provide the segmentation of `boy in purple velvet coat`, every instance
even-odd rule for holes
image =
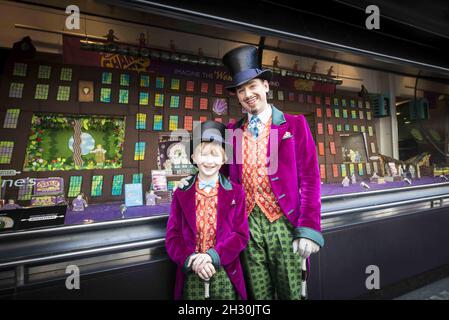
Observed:
[[[199,172],[189,180],[187,184],[179,187],[174,193],[167,227],[166,248],[169,256],[177,265],[175,289],[175,299],[183,299],[194,300],[206,298],[205,288],[210,286],[210,299],[247,299],[242,268],[240,262],[239,255],[245,247],[249,238],[248,222],[246,217],[245,196],[242,186],[232,183],[218,172],[226,159],[224,148],[224,138],[225,126],[220,123],[212,121],[207,121],[201,124],[201,138],[197,145],[190,148],[193,152],[192,159],[198,168]]]

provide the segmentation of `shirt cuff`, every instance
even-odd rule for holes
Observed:
[[[182,271],[185,273],[190,272],[192,270],[190,265],[190,267],[187,267],[188,263],[190,259],[190,257],[194,254],[192,254],[188,256],[185,261],[183,266]]]
[[[324,245],[324,239],[321,233],[313,229],[306,227],[296,227],[295,230],[294,235],[294,239],[301,238],[306,238],[311,240],[318,244],[321,247],[325,246]]]
[[[220,264],[220,258],[216,250],[212,248],[209,249],[205,252],[210,255],[212,259],[212,263],[216,270],[217,271],[219,270]]]

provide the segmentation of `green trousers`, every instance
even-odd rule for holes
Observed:
[[[237,300],[238,296],[225,270],[221,267],[217,273],[210,279],[210,284],[209,291],[211,300]],[[184,300],[205,300],[205,287],[204,282],[198,275],[193,272],[189,272],[186,276],[184,284],[183,292],[183,296]]]
[[[250,239],[248,244],[242,254],[242,259],[244,270],[246,283],[246,287],[249,299],[262,300],[280,299],[283,300],[300,300],[301,278],[301,257],[297,254],[293,253],[292,245],[294,228],[284,215],[280,218],[272,223],[270,223],[257,204],[248,217],[250,232]]]

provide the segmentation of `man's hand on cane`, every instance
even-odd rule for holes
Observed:
[[[310,255],[315,253],[319,251],[320,248],[318,244],[317,244],[313,241],[306,238],[297,238],[299,239],[294,239],[292,244],[293,246],[293,252],[295,253],[299,253],[299,254],[303,259],[307,259]]]
[[[207,263],[202,269],[197,272],[197,274],[201,279],[205,281],[209,281],[216,272],[215,268],[212,263]]]

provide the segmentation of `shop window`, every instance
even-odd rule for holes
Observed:
[[[206,98],[200,98],[200,109],[203,110],[207,110],[208,108],[208,99]]]
[[[195,82],[190,80],[189,79],[186,83],[186,91],[189,92],[194,92],[194,90]]]
[[[221,84],[216,84],[215,87],[215,94],[220,95],[224,94],[223,93],[223,85]]]
[[[136,129],[139,130],[145,130],[146,128],[146,114],[142,113],[137,113],[136,118]]]
[[[139,161],[144,160],[145,153],[145,149],[146,143],[144,142],[136,142],[135,147],[135,149],[134,160]]]
[[[159,89],[163,89],[164,87],[164,77],[156,77],[156,88]]]
[[[179,108],[179,96],[171,96],[170,99],[170,108]]]
[[[149,93],[147,92],[140,92],[139,97],[139,104],[142,105],[148,105],[149,103]]]
[[[294,100],[295,102],[295,93],[293,92],[289,92],[289,101],[293,102]]]
[[[336,108],[335,110],[334,108],[334,116],[335,118],[339,118],[340,116],[340,109]]]
[[[51,67],[46,65],[40,65],[38,71],[38,78],[41,79],[50,79],[51,71]]]
[[[4,121],[3,128],[8,128],[13,129],[17,128],[17,125],[20,113],[20,109],[8,109],[6,113]]]
[[[100,95],[100,101],[106,103],[110,103],[111,101],[111,89],[109,88],[101,88]]]
[[[103,72],[102,75],[102,84],[112,84],[112,73],[110,72]]]
[[[69,101],[70,97],[70,86],[59,86],[58,89],[57,97],[57,101]]]
[[[124,175],[115,175],[113,178],[112,191],[112,193],[111,191],[112,196],[118,196],[122,195],[122,194]]]
[[[25,77],[27,73],[27,64],[23,63],[14,63],[13,72],[13,76],[18,76]]]
[[[185,100],[185,109],[193,109],[193,97],[186,97]]]
[[[338,98],[334,98],[333,102],[333,106],[335,107],[339,107],[339,102]]]
[[[47,100],[48,98],[49,89],[49,85],[45,84],[37,84],[36,86],[35,95],[35,99],[38,100]]]
[[[191,131],[193,128],[193,120],[192,116],[184,116],[184,129],[187,130]]]
[[[199,119],[201,123],[207,121],[208,119],[208,117],[206,116],[200,116],[200,118]]]
[[[205,82],[201,83],[201,90],[200,88],[201,93],[206,94],[209,92],[209,84],[207,83],[203,83]]]
[[[150,84],[148,83],[150,82],[149,75],[141,75],[140,78],[140,87],[149,87]]]
[[[176,115],[170,115],[169,120],[169,131],[173,131],[178,129],[178,116]]]
[[[268,97],[267,98],[268,100],[272,100],[274,97],[273,89],[272,91],[271,88],[268,92]]]
[[[78,196],[81,192],[82,180],[82,176],[71,176],[70,178],[68,194],[68,197],[74,197]]]
[[[153,122],[153,130],[158,131],[162,131],[163,129],[163,116],[161,115],[154,115]]]
[[[180,88],[180,80],[178,79],[171,79],[171,87],[170,85],[171,90],[173,90],[178,91]]]
[[[143,177],[143,173],[135,173],[137,174],[133,174],[132,179],[132,183],[134,184],[138,183],[142,183]]]
[[[98,197],[102,195],[103,180],[103,176],[94,175],[92,178],[91,192],[91,196],[94,197]]]
[[[128,74],[121,74],[120,77],[120,86],[129,86],[130,84],[130,75]]]
[[[24,85],[23,83],[14,83],[14,82],[10,84],[9,97],[12,98],[22,98],[23,93]]]
[[[346,99],[342,99],[341,101],[342,103],[342,107],[347,107]]]
[[[72,79],[72,69],[70,68],[61,68],[60,76],[60,80],[63,81],[71,81]]]
[[[129,90],[121,89],[119,91],[119,103],[122,104],[128,104],[129,100]]]
[[[322,118],[322,109],[320,108],[316,108],[316,117],[321,118]]]
[[[278,91],[278,99],[279,101],[283,101],[284,99],[284,95],[283,91]]]
[[[164,94],[157,93],[155,96],[155,101],[154,103],[155,107],[163,107],[164,105]]]
[[[29,182],[29,178],[27,178],[26,180],[25,178],[25,183],[19,187],[18,193],[18,197],[17,199],[22,201],[31,200],[31,198],[33,190],[33,185]]]

